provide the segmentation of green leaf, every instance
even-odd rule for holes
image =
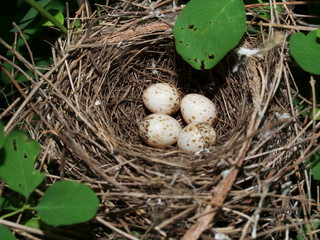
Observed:
[[[95,216],[99,205],[99,200],[95,194],[92,189],[83,184],[75,182],[67,181],[61,181],[57,182],[48,188],[40,202],[35,208],[37,210],[40,217],[45,223],[55,226],[68,225],[85,222],[91,219]]]
[[[23,224],[25,225],[25,226],[33,228],[40,229],[45,232],[50,232],[52,230],[52,226],[48,225],[41,220],[39,216],[35,216],[33,217]]]
[[[313,119],[314,115],[318,117],[315,118],[315,120],[320,120],[320,108],[314,108],[316,109],[312,109],[309,116],[310,119]]]
[[[320,29],[317,29],[316,32],[317,37],[320,38]]]
[[[0,233],[1,239],[10,240],[17,240],[13,235],[11,231],[5,226],[1,224],[0,225]]]
[[[41,224],[40,219],[39,217],[34,217],[28,220],[28,221],[24,223],[25,226],[33,228],[40,229],[41,225],[39,224]]]
[[[18,27],[22,30],[26,28],[35,18],[38,14],[38,11],[35,9],[31,7],[30,9],[22,19],[19,24]],[[48,5],[52,0],[41,0],[37,2],[40,6],[44,7]],[[19,31],[17,29],[12,29],[11,31],[15,32]]]
[[[239,0],[191,0],[182,10],[178,17],[173,30],[177,51],[182,57],[186,61],[193,67],[197,69],[210,69],[216,65],[230,50],[236,46],[246,30],[246,15],[243,1]]]
[[[319,229],[320,225],[320,219],[316,218],[312,219],[311,219],[310,223],[308,225],[306,224],[303,225],[302,229],[302,233],[297,235],[295,238],[295,240],[301,240],[310,239],[307,236],[309,235],[308,230],[309,229],[310,231],[314,231],[318,229]]]
[[[319,40],[316,35],[316,31],[312,31],[305,35],[302,33],[295,33],[290,39],[290,46],[289,44],[290,52],[291,54],[294,59],[302,69],[313,74],[320,74],[320,44]]]
[[[311,164],[311,174],[312,174],[314,179],[316,180],[320,180],[320,151],[318,151],[312,155],[309,160]]]
[[[11,189],[19,193],[28,198],[30,195],[43,180],[44,179],[44,175],[34,169],[34,162],[40,151],[40,147],[38,142],[29,139],[24,132],[18,130],[14,130],[8,134],[5,138],[3,147],[0,152],[0,176],[8,185]]]
[[[64,24],[64,19],[63,12],[64,12],[66,7],[64,2],[62,1],[51,1],[50,3],[45,9],[52,15],[62,24]],[[45,18],[43,18],[43,20],[41,24],[43,26],[54,26],[54,24],[47,19]]]
[[[61,24],[64,24],[64,17],[62,12],[58,10],[52,9],[53,10],[48,10],[48,12],[54,16]],[[50,21],[45,19],[45,21],[40,25],[45,26],[54,26],[54,24]]]
[[[51,1],[49,5],[44,8],[47,10],[55,9],[60,11],[63,12],[65,11],[66,7],[65,1],[59,1],[53,0],[55,1]]]
[[[3,128],[3,124],[0,120],[0,148],[2,148],[4,141],[4,133]]]
[[[309,112],[305,110],[309,107],[310,107],[309,105],[304,102],[302,104],[302,100],[298,97],[294,97],[296,98],[293,98],[293,104],[296,108],[297,112],[302,116],[304,117],[308,115],[309,113]],[[309,115],[309,119],[310,117],[312,115]]]

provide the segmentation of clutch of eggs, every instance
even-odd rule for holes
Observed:
[[[142,99],[145,106],[152,114],[148,116],[139,123],[139,135],[144,142],[150,146],[157,147],[166,147],[177,143],[178,148],[191,152],[196,152],[212,145],[216,140],[216,133],[211,125],[215,123],[217,119],[217,115],[215,106],[213,102],[205,96],[198,94],[188,94],[181,99],[181,95],[178,89],[172,85],[165,83],[155,83],[157,84],[150,85],[143,93]],[[170,116],[178,111],[179,107],[183,118],[188,125],[183,129],[177,120]]]

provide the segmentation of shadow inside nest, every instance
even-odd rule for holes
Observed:
[[[225,144],[231,136],[232,131],[242,119],[246,117],[247,108],[250,104],[250,92],[248,92],[247,81],[243,75],[231,74],[229,70],[233,64],[234,58],[230,56],[220,63],[214,70],[208,71],[202,71],[194,70],[180,59],[175,53],[170,42],[165,50],[157,47],[153,50],[151,47],[145,48],[145,52],[139,53],[134,60],[135,62],[130,65],[126,64],[125,69],[117,69],[114,73],[112,69],[110,73],[104,80],[101,86],[100,93],[101,103],[99,117],[101,116],[108,121],[107,125],[110,131],[118,138],[127,140],[131,144],[142,144],[138,131],[137,123],[150,113],[142,104],[142,93],[145,88],[153,83],[162,82],[170,83],[175,86],[185,95],[189,93],[199,93],[211,99],[217,106],[219,118],[216,128],[218,132],[218,140],[216,146]],[[180,112],[173,115],[184,126]],[[128,63],[130,59],[125,59],[121,61]]]

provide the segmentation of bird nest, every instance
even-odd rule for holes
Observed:
[[[303,180],[297,168],[312,151],[312,131],[304,127],[292,102],[293,97],[298,94],[287,61],[287,48],[286,39],[291,30],[287,29],[264,28],[260,25],[262,34],[246,33],[240,44],[240,49],[227,55],[213,70],[199,71],[193,69],[180,58],[175,51],[172,29],[175,17],[182,7],[172,5],[171,1],[161,1],[156,4],[146,5],[146,1],[129,2],[115,7],[100,6],[100,15],[86,16],[87,9],[83,6],[74,18],[69,20],[70,31],[67,37],[59,40],[53,50],[54,66],[43,75],[35,70],[38,80],[33,81],[25,108],[20,111],[7,129],[19,121],[41,143],[43,150],[38,166],[48,174],[47,182],[62,178],[82,181],[94,189],[102,201],[95,222],[97,237],[125,236],[129,239],[137,239],[136,234],[147,239],[195,239],[201,235],[203,239],[211,239],[223,236],[227,239],[246,239],[251,237],[283,239],[288,229],[301,228],[301,206],[311,204],[303,200],[299,183]],[[211,99],[217,105],[218,119],[216,126],[217,143],[195,154],[180,150],[175,146],[164,148],[155,148],[145,145],[139,137],[137,124],[149,113],[142,103],[142,92],[148,85],[160,82],[174,84],[183,94],[199,93]],[[248,56],[242,53],[253,49],[257,50],[257,54]],[[179,112],[174,117],[181,120]]]

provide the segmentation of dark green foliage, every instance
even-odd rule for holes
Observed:
[[[1,239],[6,240],[17,240],[13,235],[11,231],[6,227],[5,226],[0,224],[0,233]]]
[[[49,187],[40,202],[35,208],[38,212],[42,220],[48,224],[56,226],[74,224],[88,221],[94,217],[97,211],[99,203],[99,200],[94,193],[90,188],[80,183],[68,181],[60,181]]]

